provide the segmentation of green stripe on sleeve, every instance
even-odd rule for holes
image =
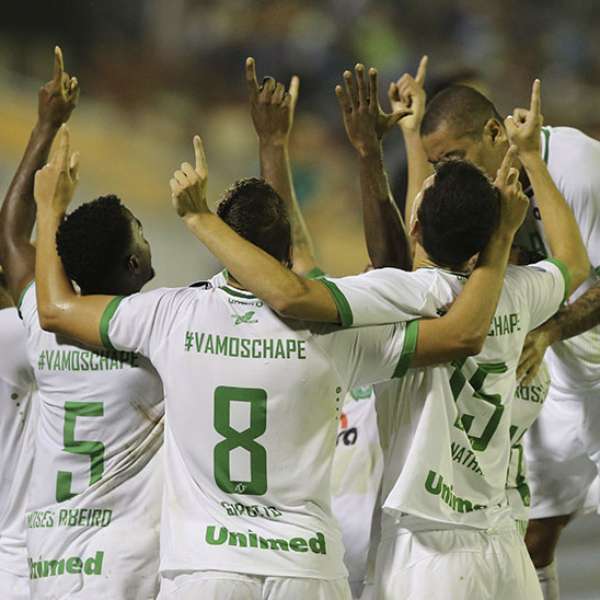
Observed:
[[[336,305],[342,326],[349,327],[353,325],[353,316],[351,308],[346,298],[337,286],[333,282],[323,278],[318,280],[325,285],[331,294]]]
[[[306,273],[305,277],[309,279],[314,279],[326,276],[325,272],[323,271],[317,266],[312,269],[307,273]]]
[[[546,128],[542,128],[542,133],[544,137],[545,143],[543,155],[543,159],[546,165],[548,164],[549,154],[550,129]]]
[[[27,292],[33,284],[35,280],[32,280],[25,286],[20,295],[17,304],[17,309],[20,311],[24,298]]]
[[[561,273],[563,277],[565,286],[565,291],[564,295],[563,302],[566,301],[569,296],[569,292],[571,288],[571,284],[572,280],[570,272],[568,268],[565,263],[560,260],[556,258],[550,258],[546,261],[553,263],[556,267],[557,266]]]
[[[108,331],[109,329],[110,322],[120,303],[123,300],[124,296],[116,296],[107,304],[100,321],[100,338],[103,345],[108,349],[115,350],[110,340]]]
[[[419,327],[419,320],[414,320],[407,323],[401,355],[395,370],[393,374],[393,378],[400,378],[404,376],[412,362],[416,349]]]

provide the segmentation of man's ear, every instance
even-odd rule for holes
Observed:
[[[483,137],[490,145],[495,145],[502,144],[508,141],[507,135],[503,125],[495,118],[491,118],[484,124]]]
[[[412,225],[409,234],[412,240],[417,244],[422,245],[422,231],[420,223],[417,217],[412,221]]]
[[[134,273],[136,274],[140,272],[140,262],[138,258],[135,254],[133,254],[128,256],[127,261],[127,268],[129,272]]]

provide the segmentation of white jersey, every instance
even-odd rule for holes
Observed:
[[[600,279],[600,142],[585,135],[576,129],[565,127],[543,127],[542,132],[542,153],[552,179],[572,210],[576,220],[593,269],[588,280],[568,299],[571,303]],[[553,387],[565,392],[569,392],[600,387],[600,324],[592,329],[576,337],[554,344],[546,355]],[[550,251],[544,235],[540,212],[533,196],[526,224],[515,240],[526,248],[550,256]]]
[[[414,351],[418,324],[410,325],[411,334],[405,337],[405,324],[352,330],[284,321],[253,295],[229,287],[213,288],[208,282],[202,287],[161,289],[124,298],[114,313],[103,319],[105,339],[121,350],[140,352],[150,358],[164,380],[167,407],[165,499],[161,533],[161,572],[193,570],[228,571],[265,576],[334,579],[346,576],[341,535],[331,511],[331,468],[339,416],[347,390],[399,374],[406,355]]]
[[[398,393],[377,395],[378,421],[389,424],[390,431],[381,433],[385,462],[383,484],[384,510],[397,516],[405,515],[447,523],[488,529],[512,518],[505,488],[510,455],[510,430],[516,382],[515,373],[525,335],[555,313],[564,298],[568,273],[559,261],[543,261],[528,267],[508,267],[505,283],[483,350],[479,355],[437,367],[413,369],[400,381]],[[329,282],[341,316],[346,325],[365,325],[407,319],[415,315],[434,317],[450,305],[464,285],[465,277],[437,269],[420,269],[412,273],[393,269],[380,269],[365,274]]]
[[[33,372],[28,362],[25,343],[25,330],[14,307],[0,310],[0,345],[2,349],[0,361],[0,539],[0,570],[22,577],[28,577],[27,554],[25,539],[25,509],[26,493],[30,478],[33,459],[33,433],[35,405]]]
[[[100,600],[146,600],[156,596],[159,542],[158,538],[162,488],[162,447],[164,411],[163,391],[160,378],[148,360],[132,352],[93,351],[40,329],[34,284],[24,292],[20,309],[27,333],[28,356],[38,382],[40,406],[35,438],[35,457],[28,501],[27,538],[31,584],[36,598],[46,599],[63,597]]]
[[[523,444],[523,439],[527,431],[540,414],[550,386],[550,379],[545,361],[536,376],[529,385],[518,385],[511,409],[510,439],[512,444],[507,479],[507,489],[508,499],[514,518],[524,522],[528,521],[531,498],[527,477],[527,470]]]
[[[344,561],[349,572],[349,580],[355,596],[360,596],[356,591],[365,580],[367,569],[367,558],[371,533],[371,520],[378,497],[383,466],[383,459],[380,445],[375,408],[375,396],[371,386],[357,388],[347,394],[339,424],[332,473],[332,504],[333,512],[341,528],[345,550]]]

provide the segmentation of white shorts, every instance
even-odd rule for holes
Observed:
[[[10,573],[0,570],[0,597],[3,600],[29,600],[31,596],[28,577],[20,577]]]
[[[526,434],[524,445],[527,463],[527,472],[532,500],[530,518],[544,518],[599,510],[597,489],[600,470],[600,389],[571,395],[551,388],[539,417]]]
[[[397,529],[397,536],[384,539],[380,542],[376,560],[375,599],[382,600],[542,600],[542,593],[535,570],[523,541],[516,528],[497,532],[467,529],[458,529],[412,532]]]
[[[325,600],[352,600],[349,586],[346,579],[326,580],[297,578],[264,577],[227,572],[207,571],[179,572],[161,574],[161,586],[158,600]]]

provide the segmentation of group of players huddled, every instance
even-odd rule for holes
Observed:
[[[600,247],[600,143],[571,128],[542,126],[540,81],[533,82],[531,104],[503,120],[488,98],[468,86],[452,85],[425,102],[425,56],[415,77],[406,74],[389,86],[390,114],[380,108],[377,71],[357,64],[335,89],[347,135],[357,154],[366,241],[373,269],[355,276],[333,279],[319,269],[294,191],[288,148],[300,84],[294,76],[288,88],[268,77],[258,84],[252,58],[245,66],[251,116],[259,141],[261,177],[240,180],[224,193],[215,215],[207,206],[207,163],[201,138],[194,136],[195,164],[183,163],[170,180],[172,204],[187,228],[226,268],[206,282],[140,292],[153,276],[151,253],[138,218],[112,193],[66,213],[78,180],[78,155],[71,152],[67,122],[78,101],[79,82],[65,73],[60,48],[55,49],[54,78],[40,89],[38,120],[0,212],[0,254],[4,283],[0,328],[0,597],[4,600],[319,600],[556,600],[559,596],[554,554],[561,530],[577,512],[598,509],[597,485],[600,466]],[[382,155],[382,137],[399,126],[405,139],[409,172],[405,216],[400,215],[389,188]]]

